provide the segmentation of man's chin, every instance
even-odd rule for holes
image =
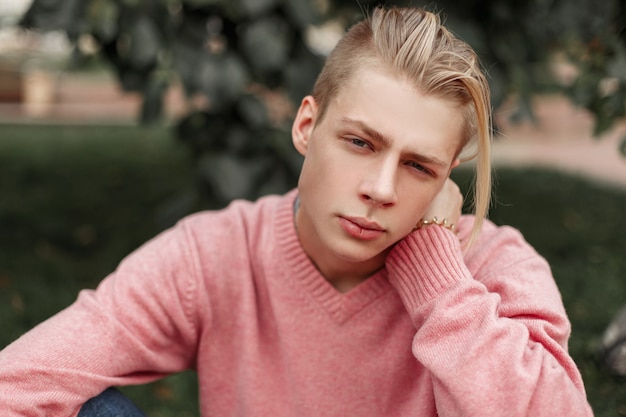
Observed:
[[[381,267],[387,255],[391,249],[391,247],[387,247],[379,250],[372,248],[364,249],[360,248],[336,251],[338,258],[355,266],[379,263]]]

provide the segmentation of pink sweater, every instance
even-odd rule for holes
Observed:
[[[202,416],[482,416],[592,416],[578,370],[566,351],[570,326],[547,263],[512,229],[487,223],[479,243],[464,258],[456,235],[441,227],[429,227],[416,231],[396,246],[389,256],[386,267],[346,294],[339,293],[319,274],[300,246],[293,224],[294,191],[283,197],[267,197],[256,203],[236,202],[223,211],[202,213],[189,217],[130,255],[95,291],[84,290],[74,304],[23,336],[0,353],[0,416],[75,416],[81,404],[109,386],[144,383],[192,367],[198,371]],[[465,216],[458,226],[462,237],[468,233],[473,218]]]

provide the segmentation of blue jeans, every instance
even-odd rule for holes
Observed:
[[[109,388],[99,395],[91,399],[84,404],[77,417],[146,417],[144,413],[140,410],[127,398],[118,390],[114,388]]]

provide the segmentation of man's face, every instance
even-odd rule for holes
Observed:
[[[376,69],[362,70],[331,100],[322,120],[318,120],[318,107],[310,95],[303,100],[292,129],[294,145],[305,158],[299,181],[300,206],[296,218],[298,234],[304,249],[325,277],[330,280],[358,276],[363,278],[383,266],[388,249],[411,232],[443,185],[452,168],[458,164],[457,151],[460,143],[463,123],[462,112],[448,101],[420,94],[407,83]]]

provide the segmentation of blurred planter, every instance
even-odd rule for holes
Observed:
[[[21,113],[28,117],[40,117],[45,116],[51,112],[52,106],[56,99],[58,87],[58,74],[38,68],[27,69],[23,69],[23,66],[10,62],[0,62],[0,103],[19,106]]]
[[[22,102],[24,96],[23,81],[23,77],[20,71],[8,64],[0,62],[0,103],[15,102]]]
[[[34,117],[41,117],[49,114],[55,101],[57,93],[58,76],[52,73],[39,69],[35,69],[22,74],[23,80],[22,86],[23,90],[23,100],[22,104],[24,112],[27,116]]]

